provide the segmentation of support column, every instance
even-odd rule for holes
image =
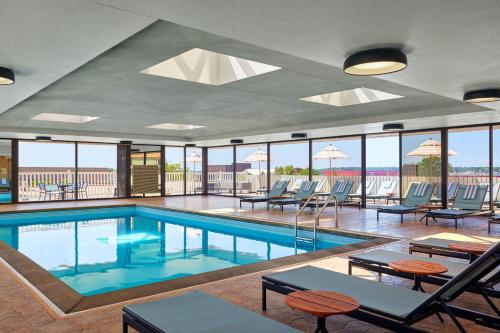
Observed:
[[[366,208],[366,194],[367,196],[366,189],[366,135],[364,134],[362,135],[361,136],[361,206],[362,208]]]
[[[442,129],[441,132],[441,196],[442,206],[446,209],[448,206],[448,133],[447,129]]]

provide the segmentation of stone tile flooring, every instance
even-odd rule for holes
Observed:
[[[61,317],[51,310],[1,262],[0,265],[0,332],[121,332],[121,308],[124,304],[116,304]],[[451,223],[432,224],[428,227],[419,223],[409,214],[404,224],[399,224],[399,216],[391,215],[383,215],[377,224],[374,210],[359,210],[355,208],[344,208],[340,214],[340,228],[351,231],[366,232],[399,237],[401,241],[383,246],[383,248],[407,252],[408,240],[412,238],[439,234],[454,239],[482,239],[488,237],[486,229],[486,220],[483,216],[461,222],[456,232]],[[182,290],[132,301],[126,304],[168,297],[191,290],[200,289],[239,305],[306,332],[314,332],[315,318],[290,309],[283,303],[283,296],[269,292],[267,313],[260,312],[260,278],[263,272],[259,272]],[[156,198],[140,200],[122,200],[88,201],[76,203],[67,202],[48,204],[7,205],[0,207],[0,211],[110,205],[128,203],[142,203],[151,205],[183,208],[227,215],[238,215],[287,222],[291,222],[295,212],[293,208],[286,208],[284,214],[277,210],[268,211],[264,208],[257,208],[253,212],[245,207],[240,210],[238,201],[232,198],[212,197],[177,197],[173,198]],[[384,330],[346,316],[340,316],[327,319],[327,326],[331,332],[384,332]],[[347,272],[347,254],[306,263],[313,265],[345,273]],[[434,332],[453,332],[458,331],[445,316],[445,324],[441,324],[435,316],[423,321],[415,326]],[[467,292],[456,301],[457,305],[491,313],[482,298]],[[411,281],[383,276],[383,282],[405,287],[411,287]],[[470,322],[462,321],[470,332],[494,332]],[[376,280],[375,274],[363,270],[355,269],[354,275]],[[320,224],[325,227],[333,226],[333,219],[327,217]],[[306,214],[300,219],[305,223],[312,221],[312,214]],[[493,240],[498,240],[499,229],[489,237]],[[436,288],[424,284],[424,288],[429,292]]]

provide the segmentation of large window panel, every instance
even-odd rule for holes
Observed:
[[[184,194],[184,163],[183,159],[184,155],[184,147],[174,147],[166,146],[165,149],[165,195],[179,195]]]
[[[277,143],[271,145],[271,186],[278,180],[289,180],[290,182],[288,190],[294,191],[298,190],[302,182],[309,179],[309,171],[308,167],[309,163],[309,146],[307,141],[297,141],[299,142]]]
[[[387,204],[387,200],[378,199],[375,195],[372,200],[369,196],[374,196],[384,183],[393,182],[397,184],[394,191],[399,194],[399,134],[391,133],[392,134],[370,135],[366,136],[366,193],[368,197],[367,202],[367,206],[372,205],[378,206],[382,204]],[[361,189],[358,187],[356,198],[361,194]]]
[[[75,143],[43,142],[20,141],[19,144],[19,201],[47,201],[75,199]]]
[[[267,147],[266,145],[244,145],[236,147],[236,159],[237,187],[241,188],[239,192],[254,194],[258,194],[267,191],[267,162],[268,158]]]
[[[322,192],[330,192],[335,182],[342,179],[349,180],[354,182],[351,192],[355,192],[361,183],[361,141],[360,137],[355,137],[351,138],[343,138],[323,140],[314,140],[312,153],[313,161],[313,180],[319,181],[317,191]]]
[[[11,140],[0,140],[0,204],[5,203],[12,203],[12,169],[11,146]]]
[[[474,128],[449,129],[448,134],[448,177],[449,189],[454,187],[450,184],[485,185],[489,186],[489,127],[476,127]],[[489,207],[489,191],[484,200],[484,205]],[[448,197],[451,204],[453,199],[451,192]]]
[[[405,197],[410,185],[414,183],[426,182],[435,185],[433,200],[437,205],[441,203],[440,191],[441,183],[441,169],[442,165],[441,156],[441,133],[438,131],[430,131],[428,132],[404,133],[402,137],[402,189],[403,197]]]
[[[200,194],[203,192],[202,187],[202,169],[203,165],[202,154],[202,149],[189,147],[190,148],[186,148],[186,159],[185,163],[186,167],[186,194]]]
[[[131,190],[132,196],[141,196],[145,197],[154,196],[161,196],[160,181],[161,181],[160,170],[161,150],[159,146],[131,145]]]
[[[233,174],[233,146],[226,147],[208,148],[208,168],[207,172],[208,182],[208,193],[214,194],[233,195],[234,191]]]
[[[494,208],[498,211],[500,208],[500,126],[498,126],[493,128],[493,171],[492,169],[493,177],[493,186],[494,192],[497,191],[497,197],[493,196]]]
[[[85,199],[108,198],[117,197],[117,146],[106,144],[96,144],[78,143],[78,184],[77,189],[78,195],[78,199]]]

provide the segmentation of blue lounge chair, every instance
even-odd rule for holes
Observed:
[[[304,181],[295,195],[291,198],[284,198],[272,199],[267,202],[267,208],[269,211],[269,206],[280,206],[282,212],[285,205],[300,205],[303,201],[308,199],[314,192],[318,181]]]
[[[251,333],[255,332],[270,333],[299,333],[299,331],[275,321],[200,291],[195,291],[183,295],[146,303],[129,305],[123,308],[123,332],[127,333],[129,326],[142,333],[221,333],[228,332]]]
[[[453,205],[453,209],[440,209],[427,212],[425,216],[426,224],[427,226],[429,217],[436,221],[437,218],[454,220],[456,230],[458,226],[458,220],[476,214],[480,212],[489,186],[487,185],[460,185],[458,191],[456,198]]]
[[[448,196],[447,194],[448,202],[451,203],[454,201],[456,197],[458,192],[459,184],[455,182],[450,182],[448,185],[447,190]],[[438,203],[442,201],[441,184],[437,184],[437,192],[435,196],[431,197],[430,203]]]
[[[340,207],[344,205],[357,205],[361,206],[360,202],[348,202],[347,199],[350,192],[353,186],[354,182],[350,180],[337,180],[331,190],[328,194],[330,196],[335,196]],[[312,201],[307,204],[307,206],[312,208],[316,207],[316,201]],[[330,201],[327,206],[332,206],[336,203],[334,201]],[[327,202],[323,201],[319,201],[320,206],[324,205]]]
[[[498,268],[500,264],[500,243],[497,243],[475,261],[431,294],[427,294],[406,288],[386,284],[311,266],[306,266],[262,276],[262,310],[266,311],[266,291],[271,290],[282,294],[286,294],[298,290],[318,290],[333,291],[343,293],[356,299],[360,305],[360,309],[347,315],[352,317],[392,331],[401,332],[426,332],[422,330],[411,326],[432,315],[448,314],[454,323],[461,332],[466,332],[458,318],[462,318],[474,321],[477,324],[493,328],[500,329],[500,318],[469,309],[461,308],[450,304],[465,291],[476,285],[488,274]]]
[[[421,206],[429,203],[432,194],[434,190],[434,185],[426,183],[412,183],[409,189],[406,197],[403,201],[402,205],[397,205],[377,208],[377,221],[379,221],[379,213],[400,214],[400,222],[403,223],[403,215],[411,213],[415,213],[419,210]]]
[[[254,204],[257,202],[267,202],[272,199],[282,197],[286,190],[289,183],[289,180],[279,180],[274,183],[268,195],[264,196],[260,196],[244,197],[240,198],[240,208],[242,207],[242,203],[244,202],[248,202],[252,204],[252,209],[254,209]]]

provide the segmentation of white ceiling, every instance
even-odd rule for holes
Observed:
[[[362,133],[380,131],[380,123],[389,120],[404,120],[407,128],[432,127],[490,122],[500,122],[500,103],[486,105],[493,111],[459,103],[465,90],[500,86],[500,2],[493,0],[439,0],[377,0],[319,0],[301,1],[279,0],[234,0],[230,2],[220,0],[204,1],[182,0],[109,0],[87,1],[77,0],[11,1],[1,0],[0,29],[6,33],[0,34],[0,66],[12,68],[16,73],[16,85],[0,89],[0,111],[16,112],[12,107],[63,77],[159,19],[173,22],[256,46],[268,51],[267,55],[278,62],[288,55],[294,56],[293,61],[297,64],[299,58],[331,66],[332,73],[338,72],[347,54],[368,46],[402,46],[408,55],[409,65],[406,70],[381,77],[382,82],[373,84],[368,88],[391,87],[398,94],[398,89],[415,94],[418,89],[427,97],[426,107],[408,114],[411,105],[401,104],[399,109],[391,109],[389,115],[379,108],[374,108],[372,114],[360,114],[357,122],[338,119],[333,112],[330,119],[319,118],[309,124],[299,117],[282,127],[260,131],[253,129],[228,131],[225,137],[245,137],[249,140],[288,138],[289,131],[307,129],[310,136]],[[59,134],[61,138],[71,138],[75,136],[125,138],[168,143],[176,140],[175,136],[125,134],[111,127],[108,132],[89,129],[78,131],[66,125],[48,126],[22,126],[23,122],[5,126],[0,115],[0,130],[7,136],[19,136],[36,134]],[[177,140],[196,141],[205,144],[227,143],[225,139],[203,132],[197,137],[181,136]],[[335,79],[352,88],[352,78],[335,75]],[[323,67],[305,61],[317,70]],[[456,104],[447,102],[447,98],[458,100]],[[281,58],[270,51],[285,54]],[[228,117],[233,111],[228,107]],[[158,123],[167,121],[159,118]],[[252,120],[241,118],[243,122]]]

